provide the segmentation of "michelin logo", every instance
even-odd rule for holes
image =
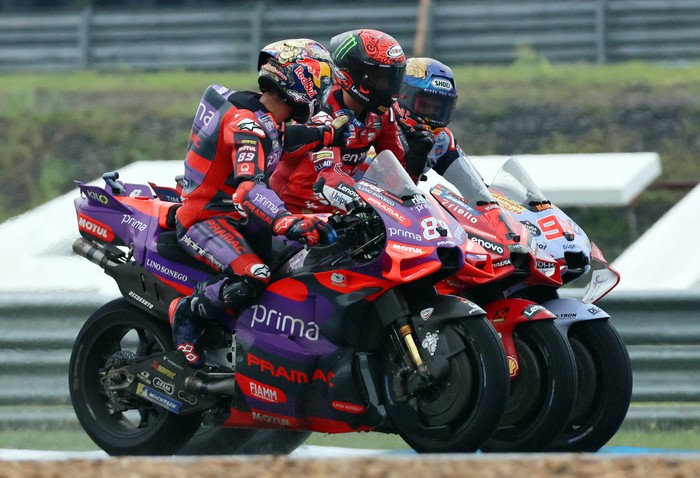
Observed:
[[[144,385],[139,383],[136,390],[137,395],[147,400],[171,411],[175,413],[179,413],[182,403],[158,392]]]

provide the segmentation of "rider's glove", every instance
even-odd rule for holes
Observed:
[[[344,114],[338,116],[329,124],[317,127],[319,129],[321,136],[321,142],[324,147],[341,147],[346,145],[346,141],[350,134],[350,130],[351,126],[349,122],[350,117]]]
[[[277,235],[283,235],[292,240],[300,241],[311,247],[321,243],[331,244],[336,241],[337,237],[335,230],[326,222],[315,216],[309,215],[302,215],[284,214],[273,221],[273,233]]]
[[[419,176],[427,169],[428,161],[428,155],[434,147],[435,137],[433,133],[424,125],[420,123],[410,126],[404,122],[399,122],[408,146],[404,159],[407,172],[413,177]]]
[[[352,185],[342,181],[338,181],[331,177],[328,181],[326,177],[320,176],[316,183],[312,187],[314,191],[324,203],[343,211],[347,212],[353,208],[363,204],[364,202]]]

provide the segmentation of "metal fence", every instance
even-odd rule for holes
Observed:
[[[380,29],[393,35],[412,56],[417,23],[418,1],[382,2],[374,6],[323,2],[303,5],[261,2],[211,8],[163,8],[130,12],[87,8],[81,11],[72,10],[30,14],[4,13],[0,18],[0,71],[100,69],[251,69],[255,67],[259,48],[273,40],[292,37],[312,37],[326,44],[336,33],[360,27]],[[475,0],[459,1],[433,0],[426,19],[425,53],[449,64],[501,64],[515,61],[519,47],[530,47],[553,62],[618,62],[628,60],[679,62],[700,62],[700,2],[693,0]]]
[[[656,426],[697,427],[700,422],[700,322],[697,318],[700,307],[700,296],[657,296],[653,297],[623,296],[618,295],[602,301],[599,305],[612,315],[613,324],[626,342],[632,360],[634,384],[631,410],[623,426]],[[63,429],[78,429],[77,420],[70,405],[67,373],[72,343],[84,321],[100,305],[93,301],[48,305],[46,301],[42,304],[14,304],[9,301],[0,303],[0,401],[0,429],[28,428]]]

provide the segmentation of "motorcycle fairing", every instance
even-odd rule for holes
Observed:
[[[366,398],[357,395],[358,388],[353,373],[353,348],[336,347],[328,342],[315,344],[316,348],[306,347],[293,337],[255,332],[245,323],[239,323],[236,335],[238,351],[242,360],[236,365],[236,381],[244,396],[245,404],[233,403],[235,411],[225,426],[239,427],[254,424],[258,426],[269,417],[277,417],[270,423],[278,427],[281,423],[291,428],[333,433],[368,430],[380,424],[385,418]]]
[[[156,195],[158,199],[169,202],[177,203],[181,203],[182,201],[180,194],[176,188],[165,186],[158,185],[154,183],[149,181],[148,183],[149,185]]]
[[[78,223],[103,225],[108,234],[100,234],[102,230],[90,225],[91,231],[84,232],[85,227],[81,228],[81,234],[88,239],[120,246],[141,242],[146,247],[133,249],[133,258],[136,263],[142,266],[168,286],[178,291],[180,295],[189,295],[196,284],[210,276],[201,265],[192,264],[192,261],[174,261],[164,257],[159,252],[158,237],[169,228],[166,222],[174,204],[145,196],[137,198],[111,196],[114,200],[107,200],[111,203],[120,204],[123,208],[111,207],[106,212],[103,206],[93,206],[89,199],[79,198],[74,201],[78,216]],[[181,256],[186,254],[183,250]]]
[[[85,184],[79,181],[75,181],[80,191],[90,205],[100,208],[100,210],[109,209],[113,210],[116,212],[126,214],[130,214],[134,212],[124,205],[113,195],[104,188]],[[75,202],[79,201],[81,199],[77,198]]]
[[[511,380],[519,375],[519,361],[513,338],[513,333],[515,329],[519,324],[529,322],[535,320],[552,320],[556,316],[544,306],[525,299],[505,298],[506,299],[497,300],[484,305],[487,317],[499,334],[505,349],[508,361]]]
[[[609,319],[610,315],[602,309],[596,305],[579,301],[581,300],[566,298],[559,298],[544,302],[541,304],[556,316],[555,323],[565,336],[569,329],[574,323],[585,320]]]
[[[510,158],[496,174],[489,188],[492,194],[504,208],[511,212],[518,220],[525,225],[537,241],[539,248],[551,255],[560,262],[563,283],[567,283],[586,273],[590,268],[591,243],[584,231],[566,214],[550,202],[516,159]]]

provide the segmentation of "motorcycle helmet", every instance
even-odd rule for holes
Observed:
[[[448,125],[457,100],[457,94],[454,76],[451,69],[439,61],[429,58],[410,58],[407,62],[406,72],[400,89],[398,101],[399,105],[406,110],[414,120],[424,123],[433,133],[437,133]]]
[[[264,47],[259,54],[258,63],[258,83],[261,91],[265,92],[272,89],[276,89],[284,101],[292,107],[292,119],[301,123],[305,123],[320,110],[323,94],[331,86],[331,55],[325,47],[313,40],[301,38],[302,39],[291,39],[275,42]]]
[[[394,38],[387,34],[376,30],[362,29],[342,33],[332,38],[330,44],[335,76],[341,87],[368,110],[377,114],[381,114],[388,110],[396,100],[405,70],[405,55],[400,45]]]

